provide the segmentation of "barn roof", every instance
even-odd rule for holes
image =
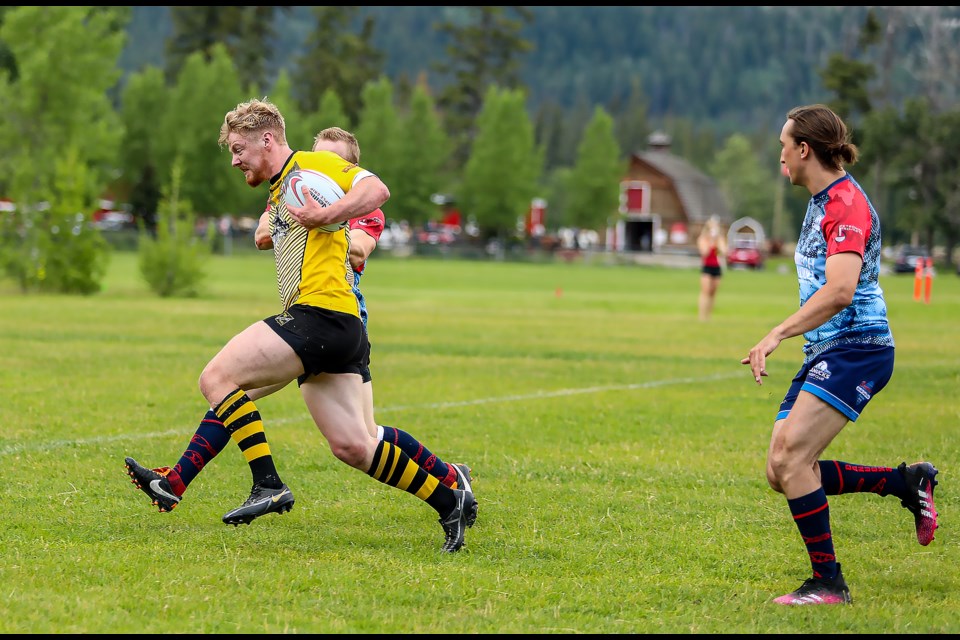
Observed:
[[[662,149],[634,152],[633,157],[646,163],[672,180],[690,222],[704,223],[711,215],[716,215],[722,224],[729,224],[732,218],[729,208],[723,195],[715,181],[685,160]]]

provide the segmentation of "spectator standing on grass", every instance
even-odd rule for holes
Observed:
[[[881,239],[879,217],[861,186],[843,168],[856,162],[858,153],[841,118],[823,104],[792,108],[780,133],[781,161],[792,184],[806,188],[811,194],[795,252],[801,307],[771,330],[740,362],[750,368],[758,386],[766,375],[766,358],[787,338],[804,335],[804,360],[781,404],[774,424],[767,455],[766,476],[771,488],[783,494],[807,551],[813,574],[796,590],[773,600],[782,605],[841,604],[853,601],[834,550],[827,495],[867,492],[896,497],[913,514],[917,541],[924,546],[933,541],[938,517],[934,502],[937,470],[930,462],[902,463],[896,468],[819,459],[823,453],[848,422],[856,421],[869,401],[886,386],[894,370],[894,341],[887,319],[886,303],[879,282]]]
[[[711,216],[699,234],[697,244],[701,259],[700,292],[698,302],[699,321],[708,321],[712,313],[719,284],[722,274],[722,262],[725,258],[727,250],[726,240],[721,232],[718,217]]]

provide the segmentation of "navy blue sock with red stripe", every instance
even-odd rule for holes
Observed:
[[[807,549],[811,563],[814,577],[831,579],[837,576],[838,571],[830,524],[828,503],[825,491],[821,488],[802,497],[788,500],[788,505]]]
[[[456,479],[456,472],[422,444],[422,443],[405,431],[395,428],[381,425],[382,440],[393,444],[402,451],[415,463],[449,487]]]
[[[230,435],[214,411],[210,410],[205,415],[186,449],[168,477],[175,495],[182,496],[188,486],[204,467],[208,463],[222,451],[230,441]]]
[[[905,496],[907,488],[903,474],[897,468],[853,464],[836,460],[818,461],[822,485],[826,495],[838,495],[846,493],[873,492],[881,496],[894,495],[900,497]]]

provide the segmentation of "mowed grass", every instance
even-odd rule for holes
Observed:
[[[443,536],[434,511],[411,495],[378,483],[334,459],[293,385],[259,403],[278,468],[297,498],[293,511],[234,528],[219,519],[250,492],[250,471],[233,443],[198,477],[175,512],[160,515],[124,475],[123,458],[129,454],[148,466],[174,465],[206,409],[196,383],[203,366],[233,334],[279,309],[269,253],[212,259],[205,295],[197,299],[156,299],[139,277],[134,254],[114,254],[104,291],[92,298],[17,294],[9,283],[0,284],[0,575],[5,633],[960,633],[960,555],[956,530],[960,409],[960,279],[950,272],[936,277],[931,304],[913,301],[913,276],[882,277],[898,348],[894,379],[827,450],[825,457],[876,466],[931,459],[941,471],[936,501],[942,515],[936,539],[928,548],[917,545],[911,516],[894,497],[858,494],[830,498],[836,548],[855,602],[849,607],[782,608],[769,603],[810,575],[805,550],[782,496],[767,488],[763,472],[769,433],[779,402],[800,362],[802,337],[785,341],[767,362],[770,375],[759,388],[739,360],[773,326],[797,307],[797,289],[792,268],[774,263],[765,272],[726,271],[710,323],[697,322],[698,271],[593,263],[529,264],[373,257],[363,282],[371,313],[372,364],[378,422],[408,430],[444,459],[471,464],[481,511],[462,553],[439,554]]]

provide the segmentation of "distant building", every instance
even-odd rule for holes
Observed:
[[[712,215],[716,215],[725,230],[733,219],[723,196],[714,180],[686,161],[670,152],[671,138],[663,132],[654,132],[648,139],[649,149],[631,154],[627,173],[621,182],[621,196],[620,217],[607,233],[607,246],[614,250],[621,251],[696,253],[696,239],[702,227]]]

